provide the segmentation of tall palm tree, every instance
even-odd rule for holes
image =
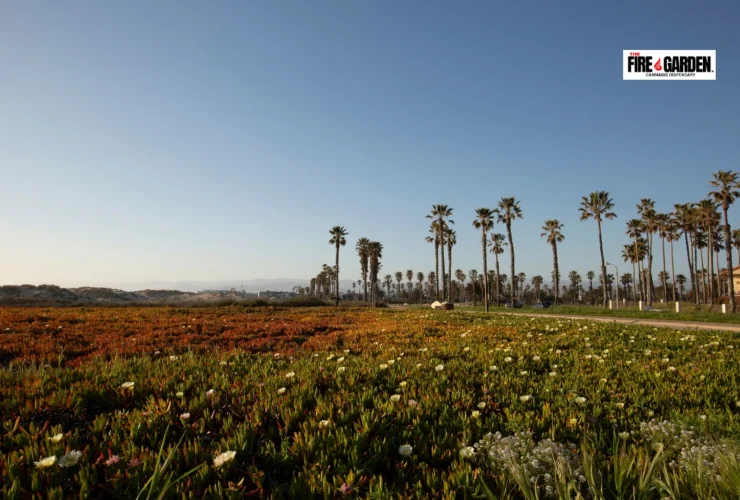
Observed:
[[[451,207],[443,204],[433,205],[431,212],[426,217],[437,222],[433,227],[437,234],[439,241],[439,245],[442,249],[441,260],[441,268],[443,300],[447,300],[446,293],[447,289],[445,281],[445,258],[444,251],[446,244],[446,231],[448,228],[449,224],[454,224],[454,221],[450,220],[453,210]],[[440,287],[437,284],[437,289]]]
[[[605,284],[606,271],[601,226],[603,219],[612,219],[616,218],[616,214],[612,211],[614,207],[613,200],[609,197],[609,193],[604,190],[599,192],[593,192],[587,197],[582,198],[580,210],[581,214],[580,219],[582,221],[590,219],[594,219],[597,223],[598,228],[599,242],[601,261],[601,275]],[[604,285],[603,290],[603,307],[606,308],[607,302],[607,295],[606,288]]]
[[[733,313],[736,311],[732,261],[732,232],[728,218],[728,209],[740,195],[740,185],[737,173],[730,171],[720,171],[713,173],[713,178],[710,182],[710,187],[716,188],[708,194],[722,207],[724,219],[724,235],[726,262],[729,293],[731,309]]]
[[[367,288],[367,282],[369,267],[369,258],[368,247],[370,240],[364,237],[358,239],[356,243],[356,251],[359,257],[360,261],[362,280],[364,284],[364,290],[363,301],[367,302],[368,297],[367,296],[368,289]]]
[[[500,306],[500,288],[501,282],[499,264],[499,255],[503,254],[504,248],[507,244],[505,241],[505,235],[498,233],[493,233],[489,242],[490,251],[495,257],[495,271],[496,277],[495,284],[496,300],[497,306]]]
[[[423,288],[423,283],[425,276],[423,272],[417,272],[416,277],[417,280],[419,285],[419,304],[423,303],[423,295],[424,297]]]
[[[428,295],[431,297],[433,293],[438,294],[438,290],[434,287],[439,284],[438,283],[436,276],[436,271],[432,271],[427,274],[427,279],[430,292]]]
[[[478,274],[477,270],[473,269],[469,271],[468,275],[471,282],[473,297],[474,307],[476,303],[477,296],[475,287],[478,279]]]
[[[381,267],[380,260],[382,256],[383,245],[379,242],[375,241],[369,241],[368,246],[369,264],[371,283],[371,290],[372,304],[377,306],[377,292],[378,274]]]
[[[541,299],[540,294],[541,287],[544,281],[542,276],[541,275],[537,275],[532,278],[532,284],[535,291],[536,296],[538,303]]]
[[[632,274],[628,273],[624,273],[621,277],[621,282],[623,286],[624,290],[624,296],[627,297],[628,295],[629,286],[632,282],[633,281]]]
[[[571,283],[572,303],[575,304],[575,300],[578,294],[579,286],[581,282],[581,275],[576,271],[574,270],[569,273],[569,278]]]
[[[439,232],[437,228],[439,222],[435,220],[431,222],[429,232],[432,235],[425,238],[426,242],[434,244],[435,256],[435,274],[434,272],[435,280],[435,298],[438,302],[439,298],[439,282],[437,278],[439,274],[439,249],[440,243]]]
[[[683,291],[684,284],[685,284],[687,280],[685,276],[683,274],[679,274],[675,276],[675,280],[674,280],[678,285],[679,286],[680,298],[683,299],[684,292]]]
[[[523,217],[519,202],[513,197],[502,197],[498,203],[497,208],[493,211],[497,216],[498,222],[505,224],[507,231],[508,241],[510,249],[510,262],[511,278],[510,290],[511,294],[510,301],[512,308],[514,305],[516,289],[514,284],[516,276],[515,271],[515,252],[511,228],[512,221]]]
[[[697,288],[695,281],[695,270],[696,264],[692,257],[692,252],[689,243],[689,236],[692,235],[695,229],[694,203],[674,204],[674,219],[678,228],[683,233],[685,242],[691,285],[694,292],[696,302],[698,303],[698,294],[695,292]],[[693,247],[693,242],[691,246]]]
[[[666,266],[666,262],[665,243],[669,236],[671,229],[671,220],[669,214],[659,213],[656,216],[658,234],[661,240],[662,250],[662,262],[663,272],[667,277]],[[668,302],[667,285],[667,280],[662,280],[663,290],[663,298],[664,302]]]
[[[674,259],[674,243],[680,239],[680,232],[677,223],[672,214],[670,214],[668,228],[666,235],[666,239],[669,241],[670,245],[671,274],[674,278],[672,282],[672,296],[674,303],[676,300],[676,285]]]
[[[557,243],[562,242],[564,239],[562,232],[563,225],[556,219],[546,220],[542,228],[543,232],[540,236],[546,238],[548,243],[551,245],[553,253],[553,272],[555,292],[555,298],[554,302],[556,305],[558,301],[559,279],[558,258],[557,247]]]
[[[393,276],[389,274],[387,274],[384,278],[384,284],[386,288],[386,303],[390,303],[390,297],[391,291],[393,284]]]
[[[489,297],[488,292],[489,288],[488,281],[487,254],[486,250],[487,242],[487,233],[492,230],[494,223],[494,212],[488,208],[478,208],[476,211],[476,217],[472,224],[474,228],[481,230],[481,240],[483,259],[484,299],[485,311],[489,312]]]
[[[718,205],[711,199],[703,199],[697,205],[697,216],[704,229],[707,236],[707,269],[709,280],[708,285],[709,303],[711,303],[714,297],[713,272],[713,263],[712,254],[714,246],[713,236],[715,232],[715,227],[719,221],[719,215],[717,212]]]
[[[646,234],[647,244],[647,257],[648,261],[647,278],[647,302],[650,307],[652,304],[654,293],[654,286],[652,276],[653,250],[653,235],[658,229],[658,213],[654,210],[655,202],[648,198],[644,198],[637,206],[637,210],[642,219],[643,225],[643,230]]]
[[[413,286],[413,282],[414,274],[413,270],[410,269],[406,271],[406,278],[408,282],[407,285],[407,289],[409,297],[410,297],[412,292]]]
[[[452,280],[453,276],[452,267],[452,247],[456,245],[456,231],[452,229],[448,228],[446,231],[446,240],[448,255],[448,277],[447,277],[449,286],[448,287],[447,300],[452,301]]]
[[[403,280],[403,273],[399,271],[395,272],[395,279],[397,283],[396,289],[399,296],[400,298],[401,294],[401,284]]]
[[[464,298],[463,296],[465,292],[465,281],[467,277],[465,273],[465,272],[458,268],[455,272],[455,276],[458,281],[460,282],[461,286],[461,294],[460,301],[464,303]]]
[[[339,306],[339,252],[340,246],[346,246],[346,241],[345,237],[349,234],[343,226],[334,226],[329,232],[332,237],[329,241],[329,245],[334,245],[336,250],[335,271],[335,306]]]
[[[639,254],[637,246],[643,231],[643,222],[639,219],[631,219],[627,221],[627,229],[626,234],[633,239],[634,249],[632,255],[635,256]],[[640,297],[642,301],[644,298],[643,282],[640,278]],[[640,268],[641,259],[636,261],[639,275],[642,275]]]
[[[704,263],[704,258],[703,249],[708,247],[708,239],[705,233],[697,229],[694,235],[694,246],[698,251],[700,268],[697,272],[697,276],[700,277],[702,294],[704,303],[707,303],[708,297],[707,292],[708,286],[706,280],[707,274]],[[699,218],[698,207],[697,209],[697,226],[701,226],[701,222]]]
[[[589,280],[589,302],[592,306],[593,305],[592,301],[593,289],[593,280],[595,277],[595,273],[592,271],[588,271],[586,275],[588,280]]]

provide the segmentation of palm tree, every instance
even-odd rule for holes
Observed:
[[[452,275],[453,277],[452,268],[452,247],[456,245],[456,231],[448,228],[446,232],[446,239],[448,254],[448,276],[449,284],[447,296],[447,300],[452,301]]]
[[[720,171],[713,173],[713,180],[710,181],[710,185],[715,189],[708,194],[722,207],[724,219],[724,233],[725,249],[727,273],[731,311],[734,313],[736,309],[733,274],[732,259],[732,232],[728,218],[728,209],[740,195],[740,186],[737,173],[730,171]]]
[[[462,297],[465,291],[465,281],[467,277],[465,273],[465,272],[458,268],[455,272],[455,276],[457,280],[461,283],[461,296],[460,301],[464,303],[464,297]]]
[[[557,247],[557,243],[562,242],[564,239],[562,232],[563,225],[556,219],[549,220],[546,220],[542,230],[544,231],[540,236],[547,238],[547,242],[551,245],[553,253],[553,270],[555,293],[555,298],[554,302],[556,305],[558,301],[559,279],[558,258]]]
[[[601,276],[606,277],[606,271],[603,247],[601,224],[603,219],[615,219],[617,215],[613,212],[614,204],[607,191],[601,191],[599,192],[593,192],[587,197],[583,197],[580,209],[581,215],[580,220],[582,221],[590,219],[594,219],[597,223],[598,229],[601,263]],[[607,302],[607,298],[606,287],[603,287],[603,307],[606,308]]]
[[[638,274],[642,277],[642,273],[640,266],[642,259],[637,259],[636,255],[639,255],[638,247],[638,242],[642,236],[643,228],[643,222],[639,219],[632,219],[627,222],[627,229],[626,234],[634,240],[634,248],[632,254],[636,260]],[[640,278],[640,300],[645,300],[643,285],[643,280]]]
[[[386,288],[386,302],[389,303],[390,301],[390,297],[391,289],[393,285],[393,278],[394,277],[389,274],[387,274],[384,278],[384,284]]]
[[[542,276],[541,275],[537,275],[532,278],[532,284],[534,288],[538,303],[541,300],[540,295],[540,290],[544,280]]]
[[[448,218],[452,216],[453,209],[446,205],[442,204],[433,205],[431,212],[426,217],[435,221],[436,223],[435,229],[439,240],[439,245],[443,250],[441,256],[441,270],[443,293],[443,300],[446,300],[446,293],[447,289],[445,281],[445,260],[444,251],[446,243],[445,239],[446,235],[446,231],[448,228],[448,224],[454,224],[454,222]],[[437,285],[437,294],[438,292],[439,285]]]
[[[675,276],[675,280],[674,280],[678,285],[679,286],[680,298],[683,299],[684,292],[683,289],[684,285],[687,281],[686,277],[682,274],[679,274]]]
[[[494,254],[495,258],[495,272],[496,276],[495,285],[497,306],[500,306],[500,284],[501,284],[499,264],[499,256],[504,252],[504,248],[507,244],[505,241],[505,236],[500,233],[493,233],[489,242],[490,252]]]
[[[425,276],[423,272],[417,272],[416,277],[418,281],[419,285],[419,303],[421,304],[423,301],[423,283]]]
[[[713,299],[714,295],[713,274],[713,264],[712,253],[714,246],[713,236],[715,232],[714,228],[719,221],[719,215],[717,212],[718,205],[710,199],[703,199],[697,205],[697,216],[700,223],[702,225],[707,236],[707,270],[709,279],[708,284],[709,304]]]
[[[340,246],[346,246],[346,241],[345,236],[349,235],[343,226],[334,226],[329,232],[332,237],[329,241],[329,245],[334,245],[336,249],[335,280],[335,306],[339,306],[339,252]]]
[[[672,293],[673,301],[676,302],[676,286],[674,260],[674,242],[680,240],[680,235],[678,227],[676,221],[671,214],[669,219],[668,230],[666,234],[666,238],[670,244],[671,273],[671,275],[675,277],[672,283]]]
[[[478,279],[478,274],[477,270],[473,269],[469,271],[468,275],[471,282],[472,287],[474,307],[476,304],[476,297],[477,299],[476,291],[475,287]]]
[[[731,235],[731,242],[732,242],[731,246],[735,247],[735,248],[740,254],[740,229],[733,229]]]
[[[592,271],[588,271],[586,275],[588,280],[589,280],[589,300],[592,306],[593,285],[593,280],[595,277],[595,273]]]
[[[502,197],[494,211],[497,216],[497,221],[506,225],[509,246],[510,250],[511,274],[512,278],[510,286],[510,292],[511,294],[510,301],[512,308],[514,305],[515,295],[516,291],[514,283],[515,281],[515,253],[511,228],[512,221],[523,217],[519,202],[513,197]]]
[[[623,286],[624,290],[624,296],[626,297],[628,296],[629,284],[631,284],[633,280],[632,275],[633,274],[628,273],[624,273],[621,278],[621,282]]]
[[[356,243],[356,250],[360,259],[361,270],[362,280],[364,284],[364,294],[363,298],[364,302],[367,302],[367,280],[369,268],[369,259],[368,246],[371,241],[367,238],[358,238],[358,240]]]
[[[436,271],[432,271],[427,274],[427,278],[430,291],[429,296],[433,295],[432,294],[431,292],[438,294],[438,289],[435,288],[435,285],[439,285],[436,276]]]
[[[647,278],[647,302],[650,307],[654,296],[654,286],[652,276],[653,246],[653,233],[657,231],[658,227],[658,214],[654,208],[655,202],[648,198],[644,198],[637,206],[637,210],[642,219],[643,225],[643,230],[646,234],[647,244],[647,257],[648,261]]]
[[[398,295],[400,299],[401,293],[401,284],[403,280],[403,273],[399,271],[398,270],[395,274],[395,279],[397,283],[397,287],[396,285]]]
[[[674,219],[679,229],[683,232],[686,248],[691,285],[694,293],[696,303],[698,303],[698,295],[696,292],[697,288],[695,280],[695,262],[692,258],[692,253],[689,247],[689,236],[694,234],[695,228],[694,203],[674,204]],[[691,246],[693,247],[693,237]]]
[[[483,259],[484,298],[485,312],[489,311],[488,280],[487,257],[486,247],[487,243],[487,233],[492,230],[494,223],[494,212],[488,208],[478,208],[476,211],[476,217],[472,223],[474,228],[481,230],[481,240]]]
[[[578,291],[581,280],[581,275],[576,271],[574,270],[569,273],[569,278],[571,283],[572,297],[572,303],[575,304],[575,300],[578,294]]]
[[[666,264],[665,243],[669,236],[671,229],[671,220],[669,214],[658,213],[656,217],[658,234],[661,240],[662,250],[662,262],[663,272],[667,277],[666,268]],[[664,302],[667,302],[667,280],[662,282],[663,288],[663,298]]]
[[[380,260],[382,256],[383,245],[379,242],[371,241],[368,244],[369,265],[371,280],[371,288],[372,304],[377,306],[377,290],[378,274],[381,267]]]
[[[407,286],[407,290],[410,298],[412,292],[413,286],[413,282],[414,274],[413,270],[410,269],[406,271],[406,278],[408,282]]]
[[[435,298],[438,302],[439,298],[439,283],[437,278],[436,278],[439,274],[439,249],[440,243],[439,232],[437,229],[438,223],[435,219],[430,225],[429,233],[433,236],[427,236],[425,239],[426,242],[434,244],[435,256]]]

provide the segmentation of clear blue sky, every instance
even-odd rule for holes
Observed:
[[[493,206],[501,196],[517,196],[525,216],[514,224],[518,271],[550,277],[551,251],[539,234],[544,219],[555,217],[565,224],[566,239],[561,248],[561,270],[598,271],[598,245],[595,222],[578,222],[579,199],[592,190],[609,190],[619,218],[604,225],[607,259],[618,259],[627,220],[641,197],[653,197],[659,211],[706,195],[712,171],[740,168],[740,29],[740,4],[730,1],[597,2],[263,1],[2,2],[0,17],[0,283],[82,283],[311,277],[334,258],[327,229],[338,223],[350,230],[348,246],[342,252],[342,279],[360,276],[353,243],[362,235],[385,244],[384,272],[430,270],[435,262],[424,216],[435,202],[454,206],[459,243],[453,254],[453,267],[481,269],[479,234],[471,227],[475,207]],[[621,53],[626,49],[717,49],[717,82],[622,82]],[[686,271],[684,252],[678,252],[679,270]],[[734,208],[734,225],[740,228],[740,208]]]

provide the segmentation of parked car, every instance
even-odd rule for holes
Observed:
[[[542,301],[533,305],[533,308],[547,308],[551,307],[552,303],[549,301]]]
[[[523,303],[522,302],[517,300],[517,301],[514,302],[513,307],[518,309],[523,307]],[[509,302],[506,302],[505,305],[506,308],[511,308],[512,306],[513,305]]]

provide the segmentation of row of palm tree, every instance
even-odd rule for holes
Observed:
[[[633,242],[623,247],[622,258],[632,263],[633,274],[621,277],[622,283],[632,283],[634,297],[639,296],[651,306],[654,298],[653,267],[654,234],[661,239],[663,269],[658,275],[667,301],[669,276],[666,269],[666,241],[670,246],[671,275],[675,276],[673,243],[684,237],[694,300],[699,302],[699,289],[706,303],[723,292],[719,261],[719,250],[725,249],[727,282],[726,290],[733,313],[736,309],[732,265],[732,246],[740,250],[740,230],[732,231],[728,217],[728,209],[740,195],[740,183],[736,172],[720,171],[713,174],[708,197],[696,203],[675,204],[673,213],[665,214],[656,211],[654,200],[643,198],[637,206],[638,217],[628,220],[626,233]],[[470,278],[474,292],[478,276],[482,280],[483,302],[487,312],[491,301],[491,289],[489,285],[488,252],[494,254],[496,262],[494,276],[496,303],[500,304],[502,283],[498,259],[508,244],[510,259],[509,300],[512,306],[525,279],[516,274],[512,222],[523,217],[519,202],[513,197],[501,197],[495,209],[477,208],[472,226],[481,232],[483,271],[480,275],[471,271]],[[465,274],[460,270],[452,273],[452,250],[457,242],[452,207],[437,203],[425,217],[431,220],[427,242],[434,244],[435,270],[426,274],[437,300],[452,300],[453,277],[464,283]],[[582,198],[579,209],[581,221],[594,220],[597,224],[599,242],[602,306],[606,307],[608,277],[602,237],[602,223],[617,217],[611,197],[607,191],[595,191]],[[368,274],[370,281],[370,301],[376,304],[382,244],[361,237],[355,245],[360,260],[364,300],[368,302]],[[311,284],[312,294],[316,287],[326,293],[334,292],[336,306],[339,300],[339,249],[346,244],[347,232],[343,226],[335,226],[330,230],[331,238],[329,243],[335,247],[335,267],[325,266]],[[541,235],[553,249],[553,289],[556,304],[561,290],[557,245],[564,240],[563,225],[556,218],[544,221]],[[403,271],[395,273],[397,294],[402,294]],[[389,296],[393,283],[393,275],[387,274],[383,282]],[[407,270],[408,294],[412,292],[413,270]],[[493,232],[495,223],[504,224],[507,235]],[[419,299],[423,297],[423,273],[418,273]],[[717,258],[717,279],[715,284],[713,251]],[[571,277],[571,287],[579,285],[573,270]],[[675,301],[677,278],[672,283],[672,295]],[[707,250],[707,269],[705,270],[702,250]],[[701,262],[701,272],[697,271],[697,251]],[[594,276],[589,270],[590,292]],[[538,289],[543,285],[539,280],[532,284]],[[698,277],[702,282],[701,287],[697,286]]]

